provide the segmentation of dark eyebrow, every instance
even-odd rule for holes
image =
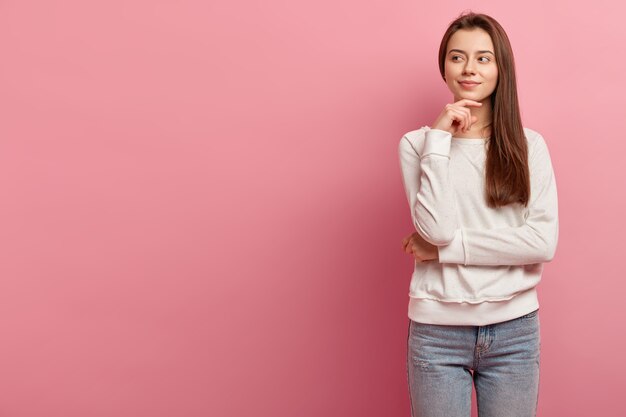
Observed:
[[[452,49],[447,53],[455,52],[459,52],[464,54],[466,55],[468,54],[464,51],[459,49]],[[481,50],[476,52],[481,53],[490,53],[495,56],[496,55],[492,52],[488,50]]]

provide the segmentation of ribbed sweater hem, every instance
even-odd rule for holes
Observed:
[[[501,301],[487,301],[479,303],[455,302],[447,302],[431,299],[410,297],[408,309],[408,316],[411,320],[422,323],[446,325],[467,325],[482,326],[501,322],[513,319],[529,313],[539,308],[538,298],[536,288],[534,287],[529,290],[522,292],[507,300]]]

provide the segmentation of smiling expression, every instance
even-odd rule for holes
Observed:
[[[455,32],[448,41],[445,65],[445,77],[447,86],[453,94],[455,102],[461,99],[466,98],[478,101],[489,100],[496,87],[498,79],[498,70],[492,40],[487,32],[479,28],[468,30],[463,28]]]

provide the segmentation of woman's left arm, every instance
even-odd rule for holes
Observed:
[[[521,226],[490,229],[485,229],[461,227],[456,230],[453,240],[447,245],[438,246],[439,263],[457,263],[467,265],[521,265],[548,262],[552,260],[555,254],[558,241],[559,226],[558,217],[558,202],[556,180],[548,148],[543,137],[539,134],[533,148],[529,163],[531,182],[531,194],[525,223]]]

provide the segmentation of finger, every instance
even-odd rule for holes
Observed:
[[[414,243],[411,247],[412,248],[412,252],[414,255],[419,257],[419,255],[421,252],[417,244]]]
[[[482,102],[477,101],[469,99],[462,99],[458,101],[453,104],[463,106],[469,106],[478,107],[482,105]]]
[[[454,104],[447,104],[446,107],[446,113],[448,117],[451,121],[451,127],[455,127],[454,125],[455,121],[458,125],[456,127],[456,131],[462,131],[464,127],[465,122],[464,121],[464,117],[461,106],[457,106]]]
[[[456,108],[462,116],[463,118],[463,130],[464,132],[470,129],[472,124],[473,124],[473,117],[469,108],[465,107],[456,107]]]
[[[457,108],[461,114],[463,118],[463,132],[467,132],[472,126],[473,122],[472,121],[472,112],[466,107],[459,107]]]
[[[456,128],[460,131],[464,130],[467,123],[465,115],[461,109],[462,108],[451,108],[449,111],[450,116],[453,120],[458,122],[458,128]]]

